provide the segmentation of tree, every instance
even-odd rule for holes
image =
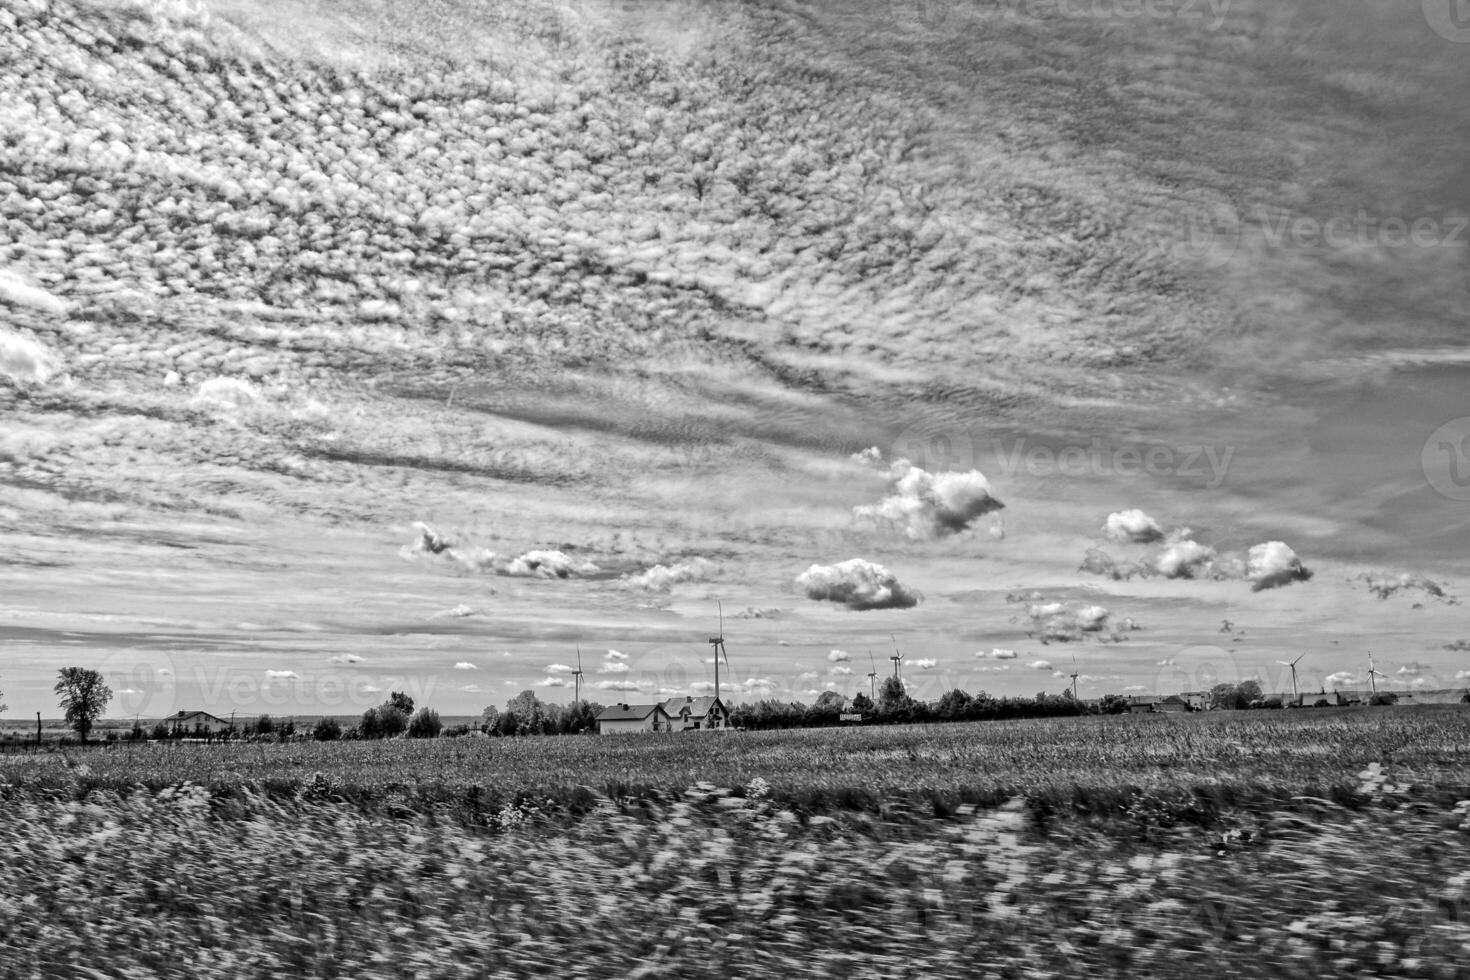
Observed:
[[[98,671],[80,667],[70,667],[59,670],[59,679],[53,691],[60,696],[59,706],[64,710],[65,719],[85,742],[96,720],[101,714],[112,697],[112,692]]]
[[[151,739],[156,740],[165,740],[169,738],[169,730],[164,721],[161,720],[154,725],[150,735]]]
[[[255,721],[253,728],[256,734],[264,736],[268,736],[274,733],[275,727],[273,720],[268,714],[261,714]]]
[[[481,721],[481,730],[488,733],[493,732],[496,726],[499,710],[493,706],[486,706],[482,712]]]
[[[881,712],[885,714],[900,712],[906,708],[909,700],[902,682],[897,676],[884,677],[879,690],[879,707]]]
[[[537,697],[534,691],[526,690],[517,695],[507,703],[506,713],[514,716],[516,721],[515,734],[521,735],[532,734],[542,734],[545,729],[545,706]]]
[[[405,693],[395,691],[390,694],[390,697],[386,704],[402,713],[405,719],[412,717],[414,710],[414,699]]]
[[[316,722],[312,730],[312,735],[315,740],[322,741],[331,741],[338,740],[343,733],[340,724],[333,717],[323,717]]]
[[[859,693],[853,697],[851,704],[851,710],[856,713],[866,714],[874,711],[874,703],[867,695]]]
[[[413,715],[408,725],[407,732],[409,738],[437,738],[442,731],[443,725],[439,715],[433,708],[423,707]]]

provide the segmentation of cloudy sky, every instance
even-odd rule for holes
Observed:
[[[913,692],[1058,693],[1077,671],[1080,693],[1171,692],[1254,676],[1281,690],[1295,656],[1304,689],[1365,686],[1370,653],[1390,686],[1462,687],[1470,438],[1467,347],[1466,41],[1433,2],[1133,4],[992,2],[551,4],[217,3],[76,5],[44,24],[25,3],[4,14],[0,171],[0,684],[10,721],[55,712],[54,671],[70,664],[103,669],[117,694],[112,713],[356,713],[400,689],[448,714],[476,713],[527,688],[568,701],[580,646],[583,695],[606,702],[704,691],[714,680],[707,641],[722,602],[730,657],[721,692],[737,699],[864,691],[897,645]]]

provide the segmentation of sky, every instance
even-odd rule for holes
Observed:
[[[55,671],[74,664],[102,670],[114,691],[110,716],[357,714],[399,689],[449,715],[474,714],[528,689],[559,703],[581,694],[606,703],[705,693],[715,682],[708,639],[725,619],[721,695],[733,701],[867,691],[898,648],[911,694],[1060,692],[1168,694],[1252,678],[1286,691],[1294,657],[1302,690],[1364,689],[1371,655],[1388,688],[1466,686],[1462,607],[1470,477],[1467,322],[1466,44],[1433,3],[1173,4],[922,3],[392,4],[272,3],[73,5],[48,25],[19,5],[0,44],[21,68],[0,82],[0,171],[0,677],[1,725],[55,713]]]

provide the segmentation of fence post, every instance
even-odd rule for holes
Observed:
[[[37,715],[36,742],[37,749],[39,749],[41,742],[42,725],[41,718],[41,714],[38,710]]]

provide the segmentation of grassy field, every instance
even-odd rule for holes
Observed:
[[[1416,709],[1093,719],[783,733],[227,746],[172,745],[0,758],[0,859],[8,884],[0,898],[0,973],[7,977],[270,977],[769,976],[939,977],[1104,976],[1463,976],[1470,946],[1470,784],[1470,711]]]

